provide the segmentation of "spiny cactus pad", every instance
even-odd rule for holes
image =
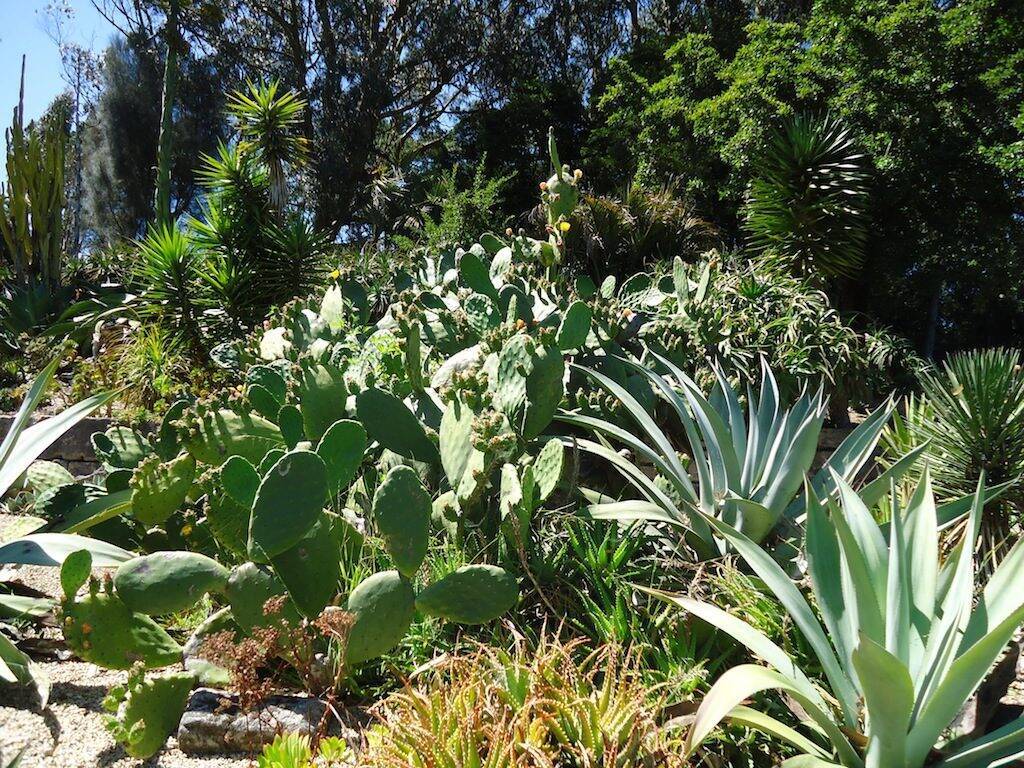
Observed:
[[[373,516],[378,530],[384,539],[386,547],[397,569],[404,575],[411,578],[419,568],[425,558],[429,542],[430,517],[432,506],[431,498],[414,470],[408,466],[400,465],[391,469],[377,490],[373,505]]]
[[[458,488],[474,453],[478,452],[473,443],[473,425],[476,413],[460,399],[456,398],[447,404],[441,423],[439,433],[439,447],[442,467],[452,488]]]
[[[416,599],[416,607],[425,614],[464,624],[480,624],[493,620],[512,608],[518,598],[518,587],[515,577],[500,567],[489,565],[471,565],[462,567],[421,591]]]
[[[415,594],[409,581],[397,571],[386,571],[374,574],[363,580],[351,593],[348,599],[346,610],[354,615],[354,622],[349,635],[346,651],[347,664],[356,664],[380,656],[398,644],[406,634],[415,612]]]
[[[343,419],[331,425],[320,440],[316,451],[326,465],[331,497],[335,496],[349,485],[355,477],[365,453],[367,442],[367,434],[365,428],[358,421]]]
[[[332,424],[346,416],[346,400],[349,393],[340,370],[332,366],[316,364],[303,366],[298,385],[299,402],[306,439],[317,442]]]
[[[505,412],[513,426],[526,439],[532,439],[540,434],[549,424],[561,401],[564,390],[564,362],[559,351],[551,347],[536,344],[530,337],[520,334],[508,341],[500,353],[494,391],[499,407]]]
[[[440,460],[437,447],[427,434],[422,425],[413,412],[396,396],[388,392],[372,387],[360,392],[356,400],[357,413],[369,436],[385,447],[404,457],[435,464]]]
[[[144,759],[156,754],[163,746],[169,736],[176,730],[186,706],[194,681],[193,674],[177,672],[147,679],[140,673],[130,676],[127,688],[113,689],[104,702],[105,707],[115,711],[107,720],[107,728],[118,742],[122,743],[128,755],[135,758]]]
[[[307,617],[315,618],[337,593],[340,570],[340,548],[330,520],[324,513],[308,534],[293,547],[272,558],[271,563],[276,575],[285,586],[294,603]]]
[[[151,450],[149,443],[143,436],[128,427],[122,426],[115,426],[102,433],[97,433],[92,436],[92,443],[96,457],[109,468],[122,469],[134,469]]]
[[[270,449],[282,446],[284,442],[277,425],[256,414],[240,414],[234,411],[223,409],[205,414],[199,420],[191,437],[187,443],[187,450],[201,463],[219,467],[229,456],[240,455],[256,465]]]
[[[128,669],[139,661],[149,668],[168,666],[181,660],[181,648],[159,625],[146,615],[134,612],[115,595],[94,591],[80,600],[66,600],[61,604],[62,628],[68,647],[84,660],[109,669]]]
[[[157,525],[166,521],[185,501],[195,475],[195,459],[186,453],[169,462],[161,463],[155,455],[144,460],[134,471],[130,485],[133,516],[140,522],[148,526]]]
[[[326,499],[328,490],[327,470],[324,461],[312,451],[296,450],[285,454],[267,473],[259,487],[253,507],[249,530],[249,552],[274,557],[295,545],[308,533],[319,517]]]
[[[173,613],[191,607],[208,592],[221,592],[226,585],[229,575],[228,570],[214,560],[197,552],[177,551],[153,552],[122,564],[115,573],[114,582],[117,594],[128,607],[137,612],[153,615]]]
[[[553,438],[545,443],[532,466],[537,486],[537,503],[543,502],[550,496],[560,480],[564,464],[564,447],[560,440]]]
[[[232,569],[225,590],[225,595],[231,608],[232,617],[243,631],[248,632],[257,627],[283,620],[291,624],[297,623],[300,618],[298,610],[289,599],[280,611],[270,615],[266,614],[264,608],[268,600],[274,597],[286,594],[286,587],[269,568],[249,562]]]

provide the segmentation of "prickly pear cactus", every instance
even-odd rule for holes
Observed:
[[[153,552],[120,565],[114,576],[115,592],[127,606],[133,610],[150,615],[158,615],[172,613],[191,607],[206,593],[223,591],[229,576],[227,569],[212,559],[199,553],[183,551]]]
[[[518,586],[515,577],[500,567],[489,565],[469,565],[458,569],[422,590],[416,597],[416,607],[423,613],[463,624],[480,624],[493,620],[513,607],[518,597]]]
[[[390,470],[377,490],[373,505],[373,519],[395,566],[406,577],[411,578],[420,567],[426,555],[429,543],[429,534],[432,503],[431,498],[414,470],[408,466],[400,465]]]
[[[200,463],[219,467],[229,456],[240,455],[254,464],[258,464],[268,451],[284,445],[283,437],[275,424],[254,413],[241,414],[225,409],[210,411],[200,408],[184,417],[187,451]]]
[[[296,450],[287,453],[279,459],[262,480],[253,505],[250,523],[248,548],[251,557],[273,557],[296,545],[308,533],[319,518],[327,497],[328,489],[327,469],[325,463],[316,453],[306,450]]]
[[[339,540],[335,535],[331,520],[326,513],[321,513],[321,517],[306,536],[291,548],[271,558],[271,564],[275,573],[300,611],[309,618],[315,618],[338,593],[341,559]]]
[[[362,581],[349,595],[346,610],[355,617],[348,639],[346,650],[346,662],[352,665],[380,656],[398,644],[406,634],[415,612],[415,594],[411,584],[397,571],[386,571],[373,574]]]
[[[340,370],[334,367],[321,364],[304,364],[297,385],[303,427],[307,439],[315,442],[320,439],[331,425],[347,416],[346,409],[346,402],[349,392]]]
[[[331,497],[336,496],[352,482],[363,460],[367,444],[367,434],[365,428],[358,421],[343,419],[331,425],[324,434],[316,448],[316,452],[325,463]]]
[[[90,581],[89,594],[80,599],[65,596],[60,605],[60,620],[65,640],[69,648],[82,659],[110,669],[128,669],[138,662],[149,668],[162,667],[181,661],[181,648],[159,625],[146,615],[134,612],[114,593],[112,581],[108,578],[102,590],[98,581],[94,577]]]
[[[420,421],[404,402],[391,393],[371,387],[360,392],[356,399],[356,406],[359,419],[371,437],[383,446],[402,456],[427,463],[436,464],[439,458],[437,447],[427,434]]]
[[[558,349],[551,346],[540,344],[524,334],[518,334],[508,341],[502,349],[498,359],[497,374],[493,387],[495,401],[508,418],[515,429],[527,440],[535,438],[548,426],[560,403],[564,392],[564,361]]]
[[[225,591],[225,596],[230,606],[232,615],[237,624],[243,631],[248,632],[254,628],[282,621],[290,623],[298,623],[301,615],[289,599],[279,612],[267,614],[265,607],[271,598],[286,594],[286,587],[269,568],[252,563],[245,563],[232,569]]]
[[[105,720],[106,727],[116,741],[122,744],[131,757],[143,759],[152,756],[161,749],[169,736],[176,730],[187,703],[194,681],[193,674],[179,672],[146,679],[144,668],[136,665],[132,670],[125,686],[117,686],[109,692],[103,703],[103,708],[109,713]]]
[[[130,482],[132,507],[132,514],[138,521],[148,526],[163,524],[184,503],[193,482],[196,467],[194,458],[186,453],[169,462],[161,462],[158,456],[152,455],[143,460],[135,469]]]
[[[22,477],[12,485],[12,489],[22,488],[36,494],[40,494],[74,482],[74,477],[66,468],[52,461],[36,460],[28,467]]]
[[[113,469],[134,469],[151,451],[151,447],[147,439],[129,427],[121,426],[115,426],[102,433],[97,433],[92,436],[92,444],[97,458],[107,467]]]

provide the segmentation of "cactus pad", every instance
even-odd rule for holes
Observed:
[[[272,558],[271,563],[276,575],[285,586],[295,605],[308,617],[315,618],[338,592],[338,583],[340,572],[340,548],[330,520],[324,513],[308,534],[293,547]]]
[[[318,441],[332,424],[346,416],[346,400],[349,393],[340,370],[332,366],[316,364],[303,366],[298,385],[299,400],[303,426],[306,438],[312,441]]]
[[[352,482],[362,462],[367,443],[367,433],[362,424],[353,420],[342,419],[331,425],[320,440],[315,452],[322,458],[326,466],[330,493],[331,497],[336,496]]]
[[[200,600],[207,592],[221,592],[226,585],[230,572],[214,560],[197,552],[177,551],[153,553],[133,559],[121,565],[115,573],[114,582],[117,594],[128,607],[137,612],[152,615],[173,613],[190,607]]]
[[[112,690],[104,702],[104,707],[114,712],[107,719],[106,724],[113,737],[122,744],[130,757],[144,759],[156,754],[163,746],[167,739],[177,728],[188,701],[194,681],[193,674],[178,672],[146,680],[142,671],[138,670],[130,674],[127,687],[119,687]]]
[[[436,464],[439,458],[437,447],[427,434],[422,425],[415,415],[401,400],[391,393],[372,387],[360,392],[356,399],[358,416],[369,435],[383,446],[404,457],[429,463]]]
[[[286,594],[286,587],[268,568],[249,562],[236,567],[231,571],[225,590],[225,596],[231,608],[232,617],[243,631],[248,632],[254,628],[278,621],[283,620],[289,623],[298,623],[300,616],[294,605],[289,599],[279,612],[269,615],[265,611],[265,604],[272,598]]]
[[[431,499],[414,470],[408,466],[400,465],[390,470],[377,490],[373,505],[373,515],[377,528],[384,539],[386,547],[397,569],[404,575],[411,578],[419,568],[425,558],[429,542],[430,519],[432,507]]]
[[[481,624],[493,620],[512,608],[518,598],[518,586],[515,578],[502,568],[491,565],[471,565],[462,567],[421,591],[416,599],[416,607],[425,614],[464,624]]]
[[[415,612],[415,594],[410,583],[396,571],[386,571],[374,574],[363,580],[351,593],[348,599],[346,610],[354,615],[355,620],[349,635],[346,651],[346,663],[355,664],[380,656],[398,644],[406,634]]]
[[[284,442],[277,425],[256,414],[240,414],[230,410],[224,409],[205,414],[198,421],[187,444],[187,450],[201,463],[219,467],[229,456],[240,455],[256,465],[270,449],[280,447]]]
[[[102,433],[97,433],[92,436],[92,443],[96,457],[110,469],[134,469],[151,450],[149,443],[143,436],[128,427],[122,426],[115,426]]]
[[[328,483],[325,462],[312,451],[296,450],[285,454],[269,471],[263,479],[257,492],[250,521],[248,549],[250,553],[273,557],[296,545],[310,530],[318,519],[327,497]]]
[[[195,461],[191,455],[184,454],[169,462],[161,463],[156,455],[148,458],[138,465],[133,474],[130,484],[131,489],[132,513],[137,520],[147,526],[157,525],[166,521],[185,501],[195,475]]]
[[[559,326],[557,337],[557,346],[564,351],[579,348],[585,345],[590,329],[592,317],[592,312],[589,306],[582,301],[576,300],[568,307]]]
[[[139,661],[149,668],[166,666],[181,661],[181,648],[162,628],[146,615],[133,612],[117,596],[93,590],[89,595],[79,600],[65,600],[62,604],[61,619],[64,636],[69,648],[84,660],[109,669],[127,669]]]

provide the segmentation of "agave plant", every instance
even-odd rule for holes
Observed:
[[[771,250],[801,270],[823,274],[849,276],[861,267],[867,234],[866,217],[867,193],[864,157],[855,147],[849,131],[836,119],[796,115],[771,136],[768,147],[751,161],[756,174],[749,191],[744,225],[751,246],[757,250]]]
[[[708,524],[725,538],[778,598],[816,656],[831,692],[825,694],[784,650],[754,628],[717,607],[679,595],[658,594],[732,636],[769,666],[741,665],[725,673],[702,700],[686,742],[691,754],[724,718],[752,727],[795,747],[803,754],[782,764],[795,767],[920,768],[926,764],[950,768],[984,768],[1024,753],[1024,717],[970,743],[942,742],[952,720],[986,676],[1024,618],[1023,542],[1016,546],[986,584],[976,605],[974,550],[986,495],[980,485],[971,500],[965,535],[950,557],[940,560],[938,529],[952,509],[936,506],[927,470],[903,511],[894,493],[891,524],[877,524],[864,498],[836,476],[841,504],[823,505],[812,487],[806,489],[807,525],[805,552],[811,587],[824,627],[803,595],[775,561],[747,536],[723,521],[708,517]],[[767,690],[781,690],[796,702],[809,737],[774,718],[741,705],[747,698]]]
[[[739,397],[720,370],[716,372],[718,382],[709,400],[695,382],[668,359],[652,352],[650,356],[668,370],[675,382],[642,364],[623,359],[622,363],[643,376],[662,397],[683,426],[698,481],[695,486],[673,442],[635,396],[619,383],[594,369],[578,368],[618,400],[641,431],[640,436],[602,418],[564,413],[559,419],[599,434],[603,441],[579,440],[579,448],[607,460],[643,496],[642,500],[615,501],[599,500],[588,508],[596,518],[660,522],[687,529],[686,540],[701,558],[723,553],[724,545],[706,519],[720,519],[759,543],[782,521],[800,523],[805,510],[799,491],[814,459],[828,404],[822,390],[804,391],[793,405],[784,406],[775,377],[767,366],[763,366],[759,395],[748,388],[748,413],[745,418]],[[837,492],[836,476],[852,483],[871,456],[893,407],[889,402],[874,411],[843,441],[811,482],[818,495],[831,498]],[[899,478],[924,450],[920,445],[864,487],[862,493],[873,502],[885,493],[891,478]],[[609,438],[630,450],[638,460],[650,462],[669,486],[669,490],[651,479],[636,464],[609,447]]]

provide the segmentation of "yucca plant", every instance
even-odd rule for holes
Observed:
[[[801,114],[791,118],[770,137],[768,146],[751,160],[754,177],[748,193],[744,224],[750,245],[756,250],[770,250],[793,264],[797,269],[827,276],[852,276],[862,265],[867,232],[867,175],[863,154],[857,150],[848,129],[831,117],[820,118]]]
[[[943,495],[952,497],[966,493],[977,484],[983,474],[992,483],[1015,482],[1000,503],[988,508],[982,523],[983,553],[999,556],[1005,550],[1024,497],[1018,480],[1024,473],[1024,373],[1021,369],[1019,350],[991,349],[951,355],[943,364],[941,371],[926,371],[920,376],[923,400],[930,412],[927,418],[916,419],[908,425],[917,442],[927,442],[937,490]]]
[[[987,494],[980,485],[971,499],[964,536],[945,562],[940,557],[939,528],[964,507],[936,506],[927,470],[903,511],[893,493],[891,524],[877,524],[866,501],[838,476],[840,503],[823,504],[809,484],[806,489],[807,527],[804,549],[813,597],[822,617],[820,622],[805,597],[776,562],[753,541],[720,519],[708,518],[709,525],[730,542],[752,570],[776,595],[816,656],[829,689],[827,693],[779,647],[759,631],[714,605],[667,593],[657,594],[734,637],[768,666],[743,665],[727,671],[704,697],[686,741],[690,755],[724,718],[757,729],[796,748],[802,755],[782,763],[784,767],[917,768],[930,764],[944,768],[984,768],[1024,753],[1024,717],[973,742],[943,741],[952,721],[982,681],[1024,619],[1023,543],[1016,546],[976,598],[974,553]],[[749,696],[777,689],[793,700],[809,735],[742,705]]]
[[[245,149],[255,150],[267,167],[270,183],[270,203],[275,210],[283,211],[287,204],[287,184],[286,167],[304,162],[307,152],[307,140],[299,133],[305,102],[293,91],[281,91],[277,80],[262,84],[248,83],[246,92],[236,91],[228,97],[227,111],[235,121]]]
[[[799,523],[805,511],[799,491],[813,463],[828,404],[821,390],[803,392],[794,404],[785,406],[770,368],[763,366],[759,395],[748,387],[746,417],[738,396],[721,371],[716,372],[718,382],[709,400],[688,375],[666,358],[651,352],[650,357],[668,371],[672,380],[639,363],[623,359],[622,363],[645,378],[683,426],[698,481],[695,487],[674,442],[633,394],[608,376],[589,368],[577,367],[621,403],[641,432],[637,435],[612,422],[592,416],[564,413],[558,419],[598,434],[602,441],[578,440],[579,448],[608,461],[644,499],[612,502],[601,498],[588,509],[597,518],[659,522],[686,529],[686,540],[699,557],[713,557],[725,551],[725,545],[707,521],[708,517],[725,521],[759,543],[782,521]],[[837,491],[836,477],[853,482],[871,456],[893,407],[890,402],[873,411],[841,444],[811,481],[820,496],[833,497]],[[863,488],[866,497],[875,501],[886,492],[890,478],[897,478],[910,467],[924,449],[919,446]],[[635,462],[649,462],[668,485],[667,489],[649,477]],[[635,456],[632,461],[611,448],[610,440],[628,449]]]
[[[137,243],[139,259],[136,269],[137,278],[143,287],[143,293],[136,305],[141,315],[162,325],[184,340],[196,355],[202,356],[206,348],[201,325],[201,315],[207,304],[200,254],[188,234],[175,226],[154,226],[146,238]]]

